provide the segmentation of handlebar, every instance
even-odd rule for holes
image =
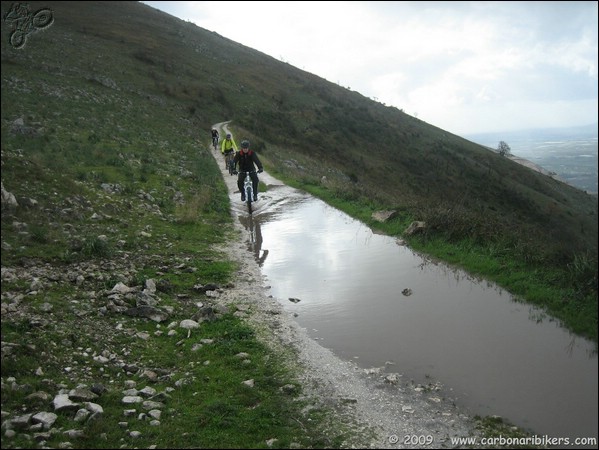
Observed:
[[[248,174],[257,173],[262,173],[259,171],[236,171],[234,172],[235,174],[240,173]]]

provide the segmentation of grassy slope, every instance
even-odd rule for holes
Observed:
[[[47,168],[57,167],[68,183],[91,176],[108,183],[142,170],[144,181],[160,192],[166,154],[204,143],[210,124],[231,118],[239,133],[250,138],[270,169],[372,225],[369,213],[376,209],[396,209],[401,213],[395,222],[380,227],[391,234],[399,234],[410,220],[425,220],[429,226],[425,236],[411,241],[411,245],[493,279],[525,300],[549,305],[550,311],[579,333],[597,339],[597,198],[521,166],[482,147],[391,108],[190,24],[135,2],[33,3],[31,9],[51,6],[56,21],[44,31],[30,35],[25,49],[14,50],[2,40],[3,86],[9,97],[3,100],[3,140],[10,122],[21,116],[44,127],[41,146],[26,139],[15,146],[34,145]],[[215,173],[202,175],[211,162],[180,158],[179,169],[188,169],[203,181],[190,191],[200,198],[211,194],[213,208],[224,207]],[[19,193],[21,174],[13,171],[2,177],[9,188]],[[117,176],[116,164],[122,158],[140,161],[138,169],[127,163],[127,172]],[[79,161],[82,144],[97,159],[89,167]],[[23,91],[22,80],[36,82]],[[8,35],[8,24],[3,23],[4,36]],[[517,285],[523,277],[529,287]]]
[[[426,220],[430,228],[424,236],[411,239],[411,245],[493,279],[525,299],[550,306],[552,312],[581,334],[597,339],[597,199],[582,192],[538,174],[459,137],[248,48],[135,2],[30,2],[31,10],[51,6],[56,21],[47,29],[29,36],[25,48],[17,51],[7,44],[8,24],[2,24],[2,183],[24,205],[29,197],[39,205],[30,209],[23,207],[2,215],[2,267],[26,265],[33,260],[67,267],[113,259],[140,257],[132,282],[158,276],[158,260],[174,266],[181,260],[194,267],[195,275],[169,274],[164,277],[184,292],[197,281],[225,283],[234,269],[210,248],[227,237],[230,223],[228,198],[215,163],[206,150],[212,123],[232,119],[236,134],[250,138],[269,169],[295,185],[303,187],[361,219],[392,234],[399,234],[411,220]],[[370,218],[371,211],[390,208],[401,212],[390,224],[377,225]],[[112,287],[119,276],[107,274],[94,282],[96,290]],[[12,123],[21,117],[31,133],[14,132]],[[107,194],[102,184],[117,185],[116,194]],[[19,326],[7,337],[3,322],[3,340],[18,337]],[[3,282],[3,291],[23,288]],[[149,244],[142,231],[155,237]],[[11,4],[2,2],[2,15]],[[95,212],[104,219],[90,219]]]
[[[147,322],[111,316],[95,319],[102,298],[99,294],[119,281],[138,287],[151,277],[169,288],[159,296],[178,311],[174,319],[189,318],[189,311],[171,298],[175,292],[196,298],[195,283],[227,283],[236,268],[211,246],[228,238],[231,221],[227,194],[216,164],[206,149],[211,124],[232,118],[236,134],[250,137],[270,170],[391,234],[399,234],[412,219],[427,220],[431,231],[411,244],[482,274],[489,275],[529,300],[553,298],[565,318],[582,315],[580,333],[596,338],[597,319],[596,288],[597,199],[525,169],[456,136],[248,48],[135,2],[30,2],[31,10],[51,6],[55,20],[48,29],[28,36],[25,48],[16,51],[7,44],[8,25],[2,21],[2,183],[19,200],[20,208],[2,213],[2,267],[51,267],[45,290],[18,304],[22,315],[3,314],[2,341],[14,343],[22,350],[3,360],[2,378],[15,377],[18,384],[44,391],[46,377],[71,387],[110,376],[117,381],[102,402],[109,416],[88,438],[74,441],[80,448],[122,444],[122,434],[114,424],[120,420],[119,373],[92,365],[87,372],[85,354],[127,353],[126,359],[142,366],[153,365],[175,374],[172,381],[193,377],[232,380],[221,388],[234,394],[226,402],[213,385],[199,395],[205,401],[186,405],[196,384],[168,405],[182,413],[170,417],[167,434],[142,426],[146,437],[132,445],[185,446],[262,446],[269,430],[285,445],[301,439],[302,446],[337,446],[345,437],[342,429],[325,436],[298,411],[303,405],[281,402],[277,392],[289,379],[268,362],[275,357],[259,346],[245,326],[229,317],[202,332],[219,343],[213,351],[223,365],[204,367],[163,335],[142,346],[127,333],[152,332]],[[13,302],[30,291],[29,281],[2,280],[3,301]],[[6,390],[3,383],[3,410],[20,411],[30,390]],[[388,225],[373,224],[369,213],[380,208],[396,208],[401,214]],[[210,421],[212,416],[226,417],[229,431],[253,422],[254,443],[238,433],[222,433],[223,424]],[[256,378],[264,388],[250,398],[236,388],[237,377]],[[246,369],[228,358],[229,352],[250,349],[257,364]],[[56,327],[36,327],[43,303],[53,304]],[[261,398],[266,409],[236,415],[240,405],[252,405]],[[584,275],[567,279],[559,267],[575,264]],[[80,286],[68,279],[83,269],[87,275]],[[45,379],[33,375],[40,361],[44,361]],[[200,429],[185,422],[189,417],[203,421]],[[27,447],[29,442],[16,440],[9,445]],[[21,117],[26,129],[13,125]],[[62,427],[71,426],[66,418],[60,417]],[[11,4],[2,2],[2,15]],[[59,445],[59,436],[48,443]]]
[[[52,433],[36,437],[52,448],[68,444],[80,448],[156,447],[161,448],[263,448],[273,436],[282,447],[339,447],[348,435],[338,423],[324,432],[328,420],[325,412],[303,401],[285,354],[275,354],[256,337],[256,333],[230,311],[214,322],[206,323],[188,339],[170,335],[166,326],[197,315],[196,303],[213,304],[193,286],[213,283],[225,287],[237,268],[212,246],[231,238],[230,204],[220,171],[205,145],[206,129],[192,110],[201,97],[188,102],[189,77],[179,82],[176,66],[159,65],[169,56],[168,45],[182,46],[176,31],[164,38],[141,34],[134,21],[160,24],[164,16],[139,17],[140,4],[86,4],[76,2],[52,5],[56,22],[44,32],[30,35],[25,49],[15,51],[2,40],[2,185],[18,199],[19,208],[2,212],[2,420],[51,408],[50,403],[61,388],[102,385],[106,390],[97,401],[104,410],[101,420],[76,425],[70,413],[59,413]],[[150,278],[157,282],[159,308],[171,312],[167,323],[159,324],[117,312],[136,305],[135,296],[114,303],[106,297],[116,282],[140,289]],[[165,405],[159,427],[146,420],[124,416],[122,399],[126,380],[156,389]],[[2,448],[30,448],[33,432],[18,430],[15,437],[3,434]],[[70,437],[54,430],[84,429],[81,437]],[[212,340],[199,351],[192,348],[202,339]],[[222,114],[202,109],[211,122]],[[148,370],[160,375],[153,383],[147,380]],[[257,383],[251,390],[241,383],[251,378]],[[247,352],[247,363],[235,355]],[[139,439],[129,435],[132,430],[141,432]],[[30,4],[32,10],[49,4]],[[34,391],[40,400],[27,397]]]

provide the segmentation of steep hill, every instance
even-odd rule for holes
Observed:
[[[25,49],[19,53],[3,45],[5,63],[25,68],[23,57],[35,58],[34,69],[52,77],[59,74],[65,87],[72,79],[100,83],[117,95],[124,90],[175,104],[182,119],[189,121],[189,133],[201,138],[212,123],[229,119],[253,139],[274,165],[300,154],[313,161],[308,173],[295,175],[319,180],[324,175],[336,174],[339,182],[352,181],[360,194],[387,207],[407,209],[416,218],[432,219],[455,209],[470,220],[469,232],[487,237],[489,229],[507,233],[521,227],[534,231],[527,234],[566,244],[568,250],[597,250],[596,200],[583,193],[522,167],[475,144],[412,117],[395,108],[386,106],[210,32],[135,2],[90,2],[48,4],[54,12],[55,22],[41,33],[31,35]],[[438,223],[444,232],[451,224]],[[32,11],[44,5],[31,3]]]
[[[210,158],[201,148],[213,123],[230,120],[237,133],[251,139],[269,169],[325,197],[372,209],[392,209],[400,212],[397,226],[414,219],[427,222],[426,239],[491,247],[524,262],[560,268],[583,260],[596,271],[587,270],[596,281],[597,231],[597,199],[567,185],[409,115],[206,30],[136,2],[28,2],[29,12],[49,7],[54,21],[40,30],[26,29],[25,45],[17,49],[8,39],[19,23],[6,20],[10,3],[2,3],[2,116],[3,182],[6,189],[21,197],[37,193],[37,202],[54,200],[52,190],[66,197],[81,190],[83,184],[97,190],[104,184],[125,183],[124,191],[137,190],[140,181],[167,206],[177,207],[165,194],[164,184],[177,184],[177,175],[186,174],[196,183],[191,189],[216,211],[226,208]]]
[[[217,246],[234,234],[226,185],[208,147],[211,124],[227,121],[237,136],[250,138],[268,171],[329,201],[388,233],[400,234],[413,219],[427,222],[425,234],[409,238],[409,244],[496,280],[516,294],[546,306],[576,332],[597,339],[597,199],[448,132],[223,37],[136,2],[87,2],[2,2],[2,124],[2,404],[4,448],[30,448],[34,438],[51,447],[70,445],[80,448],[145,447],[258,448],[276,436],[280,445],[319,448],[353,445],[343,429],[323,423],[319,409],[306,404],[273,355],[254,338],[255,331],[239,320],[249,309],[230,286],[238,267]],[[144,384],[134,401],[155,392],[169,427],[155,426],[161,411],[123,418],[124,392]],[[86,422],[86,435],[71,429],[78,426],[64,398],[65,390],[80,402],[100,396],[105,420]],[[32,423],[32,413],[45,412],[54,401],[67,409],[56,416],[43,416],[57,425]],[[370,215],[381,208],[399,213],[386,224],[375,224]],[[208,294],[227,292],[231,305],[219,304]],[[190,319],[201,322],[200,329],[180,329]],[[80,419],[101,414],[95,405]],[[43,8],[50,12],[32,21],[34,13]]]

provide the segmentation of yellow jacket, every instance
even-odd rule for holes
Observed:
[[[230,139],[226,138],[222,141],[221,146],[221,153],[223,154],[227,151],[234,150],[236,153],[238,150],[237,145],[232,137]]]

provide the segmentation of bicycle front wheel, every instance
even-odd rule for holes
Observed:
[[[253,194],[252,189],[248,187],[246,190],[246,201],[248,209],[248,213],[251,214],[252,214],[252,206]]]

